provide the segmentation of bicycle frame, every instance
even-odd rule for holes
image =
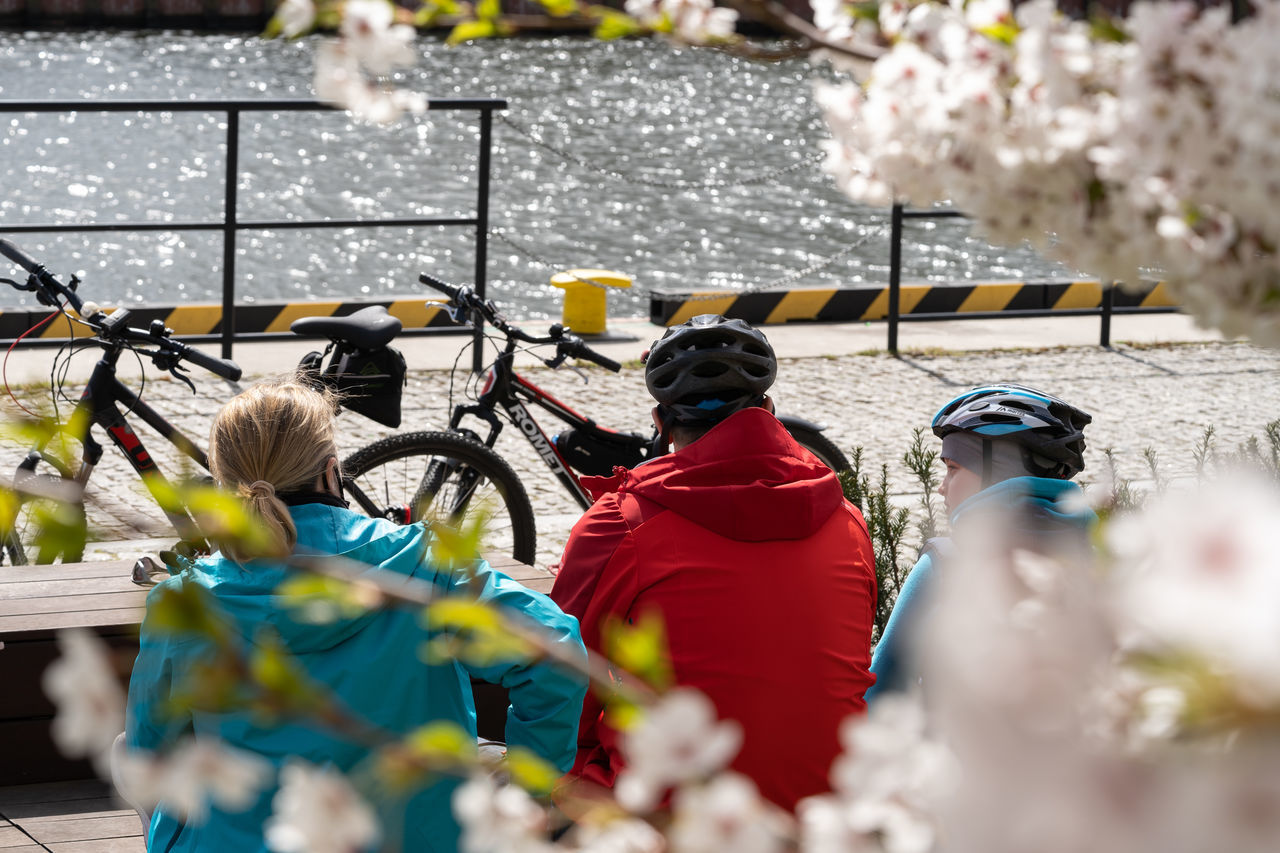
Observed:
[[[195,522],[185,510],[178,512],[169,508],[160,496],[173,494],[168,480],[122,413],[118,404],[124,404],[130,413],[134,414],[207,472],[208,458],[203,450],[116,378],[116,362],[121,352],[117,349],[109,349],[97,363],[75,409],[75,413],[84,413],[86,424],[80,468],[72,473],[56,459],[44,454],[47,440],[35,446],[18,468],[15,480],[23,475],[33,473],[38,462],[44,461],[57,469],[62,476],[73,480],[82,487],[87,484],[103,453],[103,448],[89,431],[92,426],[99,426],[126,458],[182,539],[194,539],[200,536]]]
[[[489,433],[481,442],[491,449],[504,426],[495,413],[499,409],[532,446],[544,463],[584,510],[591,506],[592,498],[582,485],[578,476],[560,454],[554,443],[532,416],[525,403],[532,403],[568,425],[577,427],[595,425],[592,421],[514,372],[513,344],[509,343],[486,373],[479,399],[474,405],[456,405],[451,415],[449,429],[467,434],[480,441],[478,434],[461,426],[462,419],[470,414],[489,425]]]

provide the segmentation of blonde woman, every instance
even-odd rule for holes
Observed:
[[[444,592],[463,592],[460,578],[433,565],[429,557],[430,534],[420,525],[401,527],[348,510],[341,496],[332,402],[303,384],[280,382],[256,386],[232,399],[216,416],[210,439],[210,467],[218,483],[241,494],[265,524],[269,543],[254,554],[229,546],[162,583],[159,588],[205,587],[230,617],[235,635],[249,647],[279,639],[315,680],[326,685],[348,712],[389,733],[405,733],[434,719],[451,721],[476,735],[470,676],[507,685],[512,700],[506,731],[507,743],[531,749],[564,771],[572,764],[585,685],[575,677],[539,663],[499,663],[486,667],[424,663],[420,653],[430,637],[415,611],[381,610],[324,624],[302,621],[296,612],[282,606],[274,590],[291,574],[281,559],[291,554],[329,554],[436,584]],[[368,756],[368,748],[327,729],[285,717],[270,720],[245,712],[172,711],[195,685],[190,677],[212,653],[207,639],[166,630],[148,611],[131,683],[126,741],[131,749],[154,750],[182,735],[210,736],[265,757],[278,770],[292,757],[349,772]],[[206,822],[186,824],[162,801],[152,816],[148,833],[148,851],[266,851],[263,831],[276,789],[274,783],[247,809],[233,813],[214,806]],[[445,780],[395,805],[381,797],[384,844],[404,851],[451,851],[457,848],[458,829],[449,808],[454,782]],[[585,657],[576,622],[548,599],[481,563],[474,582],[481,600],[512,608],[545,625],[550,638]]]

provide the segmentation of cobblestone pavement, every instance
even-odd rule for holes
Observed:
[[[1114,448],[1122,475],[1142,480],[1146,473],[1143,449],[1155,448],[1165,474],[1183,476],[1194,470],[1193,449],[1207,426],[1213,425],[1221,449],[1233,449],[1280,416],[1280,354],[1238,342],[1104,349],[1089,347],[892,357],[880,354],[782,360],[774,393],[779,410],[828,424],[826,435],[845,451],[860,445],[870,466],[889,463],[892,484],[902,501],[914,503],[918,495],[902,460],[915,426],[926,426],[937,409],[958,392],[981,382],[1008,379],[1049,390],[1093,413],[1084,483],[1097,482],[1105,465],[1104,448]],[[588,382],[570,370],[529,370],[524,375],[572,407],[609,427],[648,432],[649,415],[642,370],[632,366],[615,375],[598,369],[587,370]],[[164,535],[163,517],[141,492],[122,458],[110,447],[90,484],[90,520],[101,556],[117,556],[123,546],[118,540]],[[554,561],[579,510],[516,430],[507,428],[496,447],[520,474],[538,515],[539,563]],[[228,384],[211,379],[197,383],[197,395],[175,381],[149,381],[145,398],[187,434],[204,442],[212,415],[233,390]],[[450,380],[448,371],[412,371],[405,394],[402,431],[440,429],[448,421]],[[348,412],[340,420],[343,455],[392,432]],[[146,445],[166,471],[180,471],[180,461],[164,441],[144,431]],[[0,465],[16,466],[25,448],[8,438],[0,445]],[[48,388],[27,388],[18,392],[25,401],[47,404]],[[454,400],[462,398],[468,374],[462,369],[454,375]],[[549,415],[540,421],[549,434],[558,430]],[[12,401],[5,401],[4,414],[16,413]]]

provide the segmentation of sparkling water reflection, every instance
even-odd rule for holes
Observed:
[[[637,288],[612,299],[616,313],[646,313],[645,290],[657,287],[756,287],[788,276],[870,234],[865,246],[796,282],[806,286],[885,281],[887,273],[886,211],[853,206],[808,160],[824,136],[820,114],[810,98],[812,69],[800,61],[761,66],[708,51],[676,50],[660,44],[561,37],[499,41],[450,49],[434,38],[422,40],[423,60],[404,80],[435,97],[505,97],[512,121],[597,170],[625,174],[626,181],[580,167],[500,123],[496,125],[491,222],[517,245],[490,242],[491,291],[517,316],[540,317],[558,313],[558,294],[547,281],[556,269],[585,265],[615,268],[635,275]],[[0,201],[0,223],[180,222],[221,217],[226,121],[219,113],[108,114],[80,112],[67,115],[0,115],[0,167],[7,191]],[[475,114],[432,114],[385,130],[353,124],[340,114],[254,112],[241,118],[240,220],[473,215],[476,176]],[[309,97],[314,39],[288,42],[189,33],[0,33],[1,99],[76,99]],[[469,280],[474,258],[469,229],[383,227],[368,229],[244,231],[237,244],[238,293],[243,300],[415,295],[417,271],[427,269],[446,279]],[[221,234],[162,232],[20,236],[18,242],[57,271],[85,270],[87,293],[102,302],[217,301],[220,297]],[[1013,278],[1064,274],[1029,251],[998,250],[973,237],[962,220],[909,223],[904,274],[911,279]],[[775,183],[701,189],[651,186],[730,183],[800,163]],[[523,248],[556,266],[547,270]]]

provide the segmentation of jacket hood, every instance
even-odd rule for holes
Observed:
[[[251,640],[264,625],[273,628],[295,654],[329,650],[358,632],[378,616],[377,611],[368,611],[357,616],[327,621],[308,619],[305,611],[275,592],[287,580],[298,576],[297,571],[272,560],[254,560],[242,565],[217,553],[190,566],[177,575],[181,582],[199,583],[216,594],[218,602],[246,640]],[[398,526],[384,520],[372,519],[347,509],[316,503],[289,507],[298,532],[297,554],[335,555],[370,566],[430,581],[435,576],[431,561],[426,559],[430,537],[421,525]]]
[[[965,517],[992,511],[1009,515],[1015,530],[1030,534],[1042,534],[1070,530],[1081,531],[1089,529],[1098,519],[1089,506],[1082,490],[1076,483],[1068,480],[1033,477],[1018,477],[999,482],[977,493],[961,503],[951,514],[950,520],[953,527]]]
[[[793,540],[807,538],[819,529],[843,502],[843,494],[837,475],[800,446],[773,415],[759,407],[738,411],[681,451],[654,459],[631,470],[615,469],[614,477],[583,478],[583,483],[595,497],[612,492],[631,492],[683,516],[717,534],[736,541]]]

